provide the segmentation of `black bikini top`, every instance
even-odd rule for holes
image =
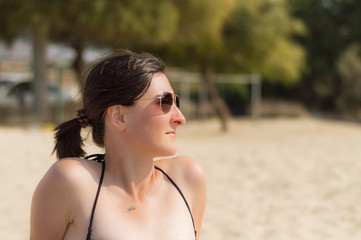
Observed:
[[[91,240],[92,224],[95,210],[100,191],[104,176],[105,168],[104,154],[95,154],[84,157],[86,158],[84,159],[96,161],[102,163],[102,169],[101,176],[99,182],[98,187],[93,206],[90,219],[86,240]],[[156,166],[155,165],[155,169],[163,173],[171,183],[177,190],[183,199],[190,214],[192,221],[194,231],[195,235],[195,239],[197,239],[197,233],[192,213],[189,205],[184,195],[180,189],[177,185],[170,177],[167,173],[166,173],[160,168]]]

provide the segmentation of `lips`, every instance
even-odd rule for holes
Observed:
[[[175,136],[176,135],[176,131],[170,131],[165,133],[168,135],[174,135]]]

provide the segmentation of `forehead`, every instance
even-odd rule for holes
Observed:
[[[144,97],[152,97],[156,95],[160,95],[163,92],[173,92],[173,90],[171,86],[167,77],[162,73],[156,73],[158,74],[154,74],[149,87],[148,89],[144,95]]]

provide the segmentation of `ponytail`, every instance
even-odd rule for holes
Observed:
[[[77,116],[78,117],[63,123],[59,125],[55,128],[55,145],[53,150],[53,154],[55,151],[58,158],[73,157],[82,157],[85,155],[85,151],[83,150],[82,146],[84,146],[82,137],[81,136],[81,129],[88,126],[88,121],[86,116],[83,110],[78,110]]]

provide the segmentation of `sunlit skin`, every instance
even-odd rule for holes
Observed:
[[[161,110],[157,99],[136,102],[133,106],[127,107],[118,105],[107,108],[105,116],[105,156],[106,167],[104,180],[94,217],[92,239],[121,239],[174,240],[178,239],[187,240],[195,239],[191,218],[183,200],[176,190],[160,172],[154,169],[154,164],[161,168],[169,174],[182,190],[190,205],[198,232],[200,231],[206,198],[205,187],[205,175],[201,166],[193,159],[186,157],[176,157],[164,159],[154,162],[153,158],[175,155],[177,148],[175,143],[177,128],[184,124],[186,120],[180,110],[174,105],[166,115]],[[101,164],[77,158],[68,158],[57,161],[44,177],[35,191],[32,204],[31,225],[31,239],[85,239],[92,207],[101,171]],[[174,92],[165,74],[160,73],[154,75],[149,88],[141,99],[151,98],[165,92]],[[129,207],[135,210],[129,211]]]

